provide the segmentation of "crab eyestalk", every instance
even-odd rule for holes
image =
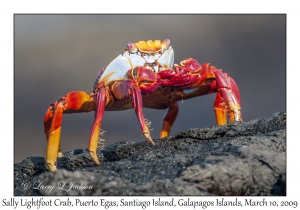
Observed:
[[[130,42],[127,44],[127,49],[132,53],[136,53],[138,49],[137,48],[134,43]]]

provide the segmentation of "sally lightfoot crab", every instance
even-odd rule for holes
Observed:
[[[92,158],[96,164],[100,164],[96,153],[98,145],[98,137],[102,121],[104,115],[104,111],[114,111],[134,108],[139,123],[143,134],[148,142],[152,145],[154,145],[146,122],[143,113],[143,107],[158,109],[168,109],[166,114],[163,119],[162,129],[160,135],[161,138],[168,136],[170,132],[179,110],[177,101],[191,98],[212,93],[216,93],[216,97],[214,107],[217,124],[222,125],[227,123],[227,114],[230,121],[242,121],[240,97],[238,87],[233,79],[221,70],[216,68],[208,63],[200,65],[195,59],[189,58],[181,62],[180,65],[173,65],[174,59],[174,53],[169,39],[163,41],[157,40],[140,41],[135,43],[129,43],[123,53],[118,56],[105,68],[99,71],[94,86],[93,91],[89,94],[82,91],[71,92],[57,101],[52,103],[47,110],[44,120],[44,131],[48,142],[47,149],[46,160],[48,168],[52,171],[56,171],[56,162],[57,158],[62,156],[60,149],[60,137],[62,120],[63,114],[95,111],[95,119],[91,131],[88,149]]]

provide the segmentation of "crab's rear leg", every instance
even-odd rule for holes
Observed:
[[[169,136],[171,129],[171,128],[175,121],[178,114],[179,109],[178,102],[176,101],[169,101],[168,103],[168,107],[169,107],[167,112],[163,119],[163,123],[162,128],[160,135],[160,138],[163,138]]]
[[[239,89],[234,80],[225,73],[217,69],[215,70],[216,82],[217,94],[216,99],[214,104],[214,108],[216,117],[216,120],[218,125],[222,125],[227,123],[226,112],[228,113],[229,119],[231,122],[236,121],[242,121],[241,109],[241,105]]]
[[[47,146],[46,161],[48,168],[52,171],[56,171],[56,162],[57,158],[63,155],[60,151],[60,141],[61,127],[63,115],[65,113],[88,112],[94,110],[95,104],[93,97],[82,91],[69,92],[65,97],[61,97],[57,102],[53,102],[49,107],[46,112],[44,120],[44,131],[46,135],[47,141]]]

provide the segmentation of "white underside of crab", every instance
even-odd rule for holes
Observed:
[[[144,55],[144,56],[137,54],[130,53],[127,51],[117,57],[106,67],[99,80],[98,83],[104,81],[106,85],[113,81],[122,80],[126,79],[125,76],[127,71],[137,66],[142,66],[147,67],[151,69],[156,72],[169,68],[172,68],[174,63],[174,52],[171,47],[160,55],[160,53],[148,54]]]

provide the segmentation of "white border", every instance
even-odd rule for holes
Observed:
[[[126,13],[159,13],[198,13],[212,14],[220,13],[224,14],[231,13],[274,13],[287,14],[287,117],[288,121],[287,126],[287,158],[288,162],[287,171],[287,197],[268,197],[267,200],[286,201],[299,200],[298,197],[299,182],[297,178],[300,173],[298,159],[298,155],[300,150],[299,145],[300,139],[297,134],[298,126],[299,109],[298,107],[299,89],[297,80],[300,78],[299,49],[300,36],[299,32],[300,18],[296,3],[276,1],[258,1],[256,0],[246,1],[168,1],[170,0],[160,1],[155,0],[134,2],[132,1],[105,1],[105,4],[101,1],[47,1],[43,4],[42,1],[6,1],[1,2],[1,16],[0,20],[1,28],[0,39],[1,45],[1,71],[0,75],[1,80],[0,84],[1,96],[0,108],[1,112],[0,126],[1,138],[1,178],[2,184],[0,205],[2,205],[2,199],[10,199],[13,195],[13,89],[13,15],[16,13]],[[150,200],[155,197],[129,197],[139,199]],[[83,200],[100,199],[96,197],[80,197]],[[119,201],[122,197],[106,197],[107,199]],[[200,200],[214,200],[217,198],[211,197],[205,197]],[[263,199],[259,197],[252,198],[258,200]],[[70,198],[75,201],[76,197]],[[242,196],[238,199],[245,199]],[[135,210],[141,207],[134,207]],[[225,199],[235,199],[231,197]],[[200,198],[193,197],[195,200]],[[52,199],[48,197],[44,199]],[[60,198],[65,200],[68,198]],[[177,200],[181,198],[176,197]]]

